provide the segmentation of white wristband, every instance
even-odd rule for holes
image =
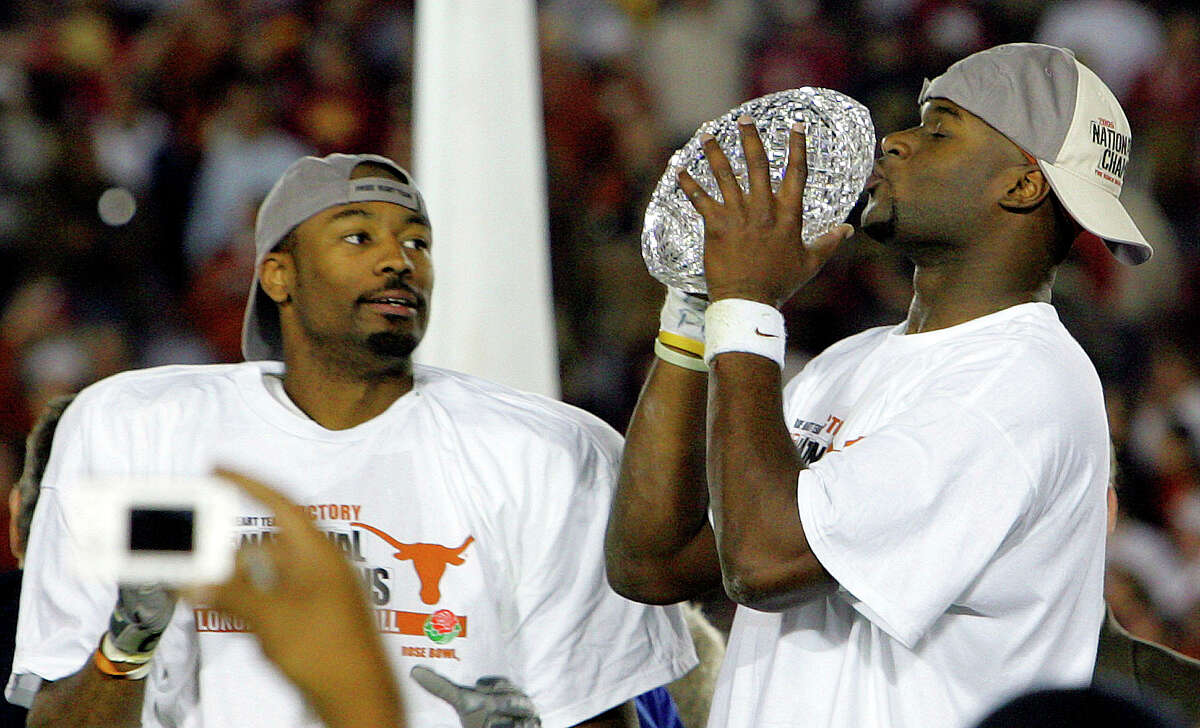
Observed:
[[[660,314],[660,338],[667,344],[699,356],[703,355],[705,335],[704,330],[704,314],[708,301],[696,295],[686,294],[681,290],[668,286],[664,304]]]
[[[133,664],[143,664],[147,663],[152,659],[154,651],[152,650],[147,653],[127,653],[119,648],[114,644],[112,636],[110,632],[105,632],[101,641],[100,648],[101,653],[109,660],[115,662]]]
[[[744,299],[723,299],[709,304],[705,316],[705,350],[704,361],[711,366],[711,360],[719,354],[729,352],[744,352],[759,355],[774,361],[783,369],[786,345],[786,333],[783,316],[778,309],[765,304]]]

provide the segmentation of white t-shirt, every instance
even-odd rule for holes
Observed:
[[[800,726],[807,728],[955,728],[972,724],[1004,698],[1039,685],[1084,685],[1090,680],[1103,611],[1102,590],[1108,462],[1108,434],[1100,384],[1094,368],[1048,304],[1023,304],[947,329],[905,336],[903,327],[872,329],[838,343],[811,361],[784,390],[785,417],[798,449],[811,465],[798,478],[799,516],[814,554],[841,586],[836,594],[774,614],[739,607],[708,725],[722,728]]]
[[[14,702],[28,702],[41,679],[55,680],[77,672],[95,649],[116,599],[115,585],[74,577],[63,544],[72,537],[71,517],[62,502],[78,475],[202,474],[219,463],[261,478],[309,508],[318,526],[343,548],[368,584],[371,601],[414,726],[458,728],[455,711],[408,678],[410,667],[423,663],[461,684],[492,674],[507,676],[530,694],[547,728],[575,724],[682,675],[697,662],[678,609],[641,606],[620,597],[607,586],[603,562],[603,537],[621,446],[620,436],[596,418],[567,405],[452,372],[418,366],[413,390],[376,418],[348,430],[329,431],[277,401],[264,385],[265,374],[280,372],[279,363],[254,362],[235,365],[166,367],[120,374],[81,392],[60,423],[32,527],[14,665],[7,693]],[[143,716],[148,726],[314,726],[318,723],[239,623],[207,609],[180,603],[154,659]],[[266,509],[246,499],[239,527],[243,541],[270,531]]]

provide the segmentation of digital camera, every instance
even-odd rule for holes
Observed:
[[[124,476],[92,479],[78,483],[66,500],[69,524],[78,537],[76,563],[82,574],[123,583],[162,583],[177,586],[224,582],[232,573],[236,548],[235,525],[240,509],[241,497],[231,482],[212,476]]]

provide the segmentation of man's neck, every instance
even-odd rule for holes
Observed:
[[[906,334],[921,333],[951,327],[1022,303],[1050,301],[1054,274],[1041,271],[1022,271],[1014,267],[1010,261],[965,261],[958,260],[931,265],[918,265],[914,273],[914,292],[906,322]]]
[[[308,357],[288,357],[283,378],[283,387],[288,397],[310,418],[325,428],[332,430],[348,429],[368,421],[381,414],[395,401],[413,389],[412,362],[405,361],[402,366],[371,372],[357,372],[343,366]]]

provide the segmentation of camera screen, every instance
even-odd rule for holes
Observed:
[[[193,510],[137,508],[131,508],[130,513],[130,530],[129,547],[131,551],[164,551],[185,552],[193,550]]]

